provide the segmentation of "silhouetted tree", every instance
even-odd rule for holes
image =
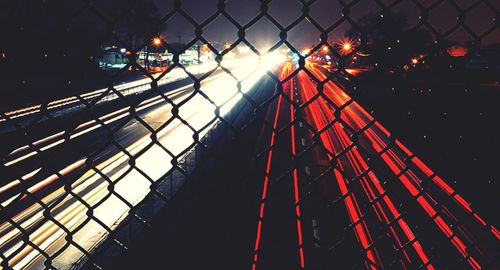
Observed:
[[[154,36],[162,32],[166,31],[166,24],[158,24],[161,15],[158,10],[157,6],[153,0],[115,0],[111,6],[112,14],[119,18],[114,27],[118,36],[126,42],[127,47],[134,49],[138,49],[150,40]]]
[[[0,7],[0,35],[2,36],[0,48],[0,72],[3,76],[4,89],[0,93],[0,109],[14,108],[27,103],[41,103],[48,102],[58,97],[65,97],[107,85],[107,76],[97,67],[96,60],[104,45],[119,45],[132,49],[137,49],[146,43],[151,35],[164,31],[164,26],[155,25],[161,15],[153,0],[105,0],[93,1],[92,7],[87,1],[77,0],[56,0],[46,1],[18,0],[16,1],[3,1]],[[114,31],[124,45],[111,37],[110,31]],[[99,16],[93,9],[98,10]]]
[[[420,28],[408,30],[408,18],[407,14],[400,12],[393,12],[382,15],[369,14],[360,18],[356,23],[358,27],[352,27],[346,31],[346,36],[352,39],[361,40],[362,45],[361,50],[365,49],[372,52],[375,60],[381,69],[389,69],[409,62],[409,59],[418,54],[428,53],[432,47],[432,37],[428,31]]]

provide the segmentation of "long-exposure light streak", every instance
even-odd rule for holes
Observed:
[[[305,262],[303,246],[302,226],[301,221],[302,223],[301,211],[299,203],[300,201],[298,172],[297,167],[293,167],[293,178],[294,196],[295,202],[296,220],[297,232],[298,236],[299,256],[300,264],[301,268],[305,268]],[[296,146],[295,125],[295,112],[293,102],[295,100],[293,80],[286,83],[286,89],[288,89],[290,99],[292,102],[290,105],[291,138],[291,142],[292,158],[295,159],[297,154]],[[288,65],[288,68],[291,70],[292,65]],[[286,75],[289,75],[291,72],[290,72]]]
[[[79,249],[91,250],[107,237],[108,231],[96,222],[89,222],[87,215],[88,208],[69,194],[61,187],[40,200],[51,208],[51,216],[70,231],[80,228],[73,234],[71,247],[78,244],[79,248],[66,248],[65,232],[60,226],[44,218],[43,213],[44,209],[37,203],[32,205],[0,225],[0,233],[2,248],[10,266],[16,268],[33,268],[43,267],[44,257],[30,245],[23,244],[23,233],[12,226],[12,222],[18,224],[30,232],[30,240],[50,254],[59,254],[52,261],[54,268],[67,269],[84,255]],[[120,152],[112,157],[97,165],[96,169],[108,176],[110,183],[95,170],[91,169],[71,184],[71,191],[93,208],[93,216],[112,230],[125,219],[130,208],[138,203],[149,193],[152,182],[130,166],[128,156]],[[203,137],[218,121],[215,112],[216,106],[227,112],[242,98],[241,94],[247,93],[268,71],[279,65],[284,58],[280,55],[267,55],[263,60],[253,57],[232,60],[237,68],[231,70],[232,77],[226,74],[201,85],[201,89],[206,97],[196,95],[188,101],[174,99],[174,102],[185,102],[178,113],[179,117],[188,122],[192,128],[199,130],[199,137]],[[172,157],[156,145],[150,146],[151,142],[150,134],[146,133],[125,149],[135,157],[135,167],[147,173],[149,177],[155,181],[168,172],[172,167],[171,163]],[[193,146],[193,131],[176,118],[169,126],[156,132],[158,143],[168,146],[169,151],[178,158],[189,148]],[[165,121],[170,117],[172,106],[165,104],[160,106],[149,112],[145,112],[149,116],[161,117],[159,121]],[[58,180],[58,177],[51,176],[32,187],[31,191],[35,193]],[[66,176],[69,171],[82,167],[84,161],[79,161],[58,171]],[[93,123],[85,123],[85,128],[78,132],[84,132],[89,128],[93,128]],[[108,188],[110,184],[114,184],[113,195]],[[57,140],[55,136],[46,141]],[[122,117],[116,114],[111,117]],[[153,102],[165,102],[160,100]],[[210,98],[211,102],[204,97]],[[17,152],[21,153],[24,149]]]
[[[366,224],[363,218],[357,202],[352,192],[348,189],[346,180],[342,174],[336,169],[334,169],[334,175],[337,181],[347,209],[351,222],[354,226],[355,235],[363,248],[366,252],[366,265],[368,269],[377,269],[381,267],[379,258],[376,251],[372,245],[372,241]],[[320,130],[329,123],[324,114],[320,113],[323,111],[316,103],[321,101],[317,100],[308,106],[309,111],[313,118],[317,130]],[[299,75],[299,79],[302,91],[305,100],[311,100],[314,95],[311,90],[311,86],[304,79],[304,75],[302,71]],[[320,134],[321,140],[330,153],[335,152],[333,142],[326,132]],[[332,157],[329,153],[330,160]]]
[[[258,258],[261,239],[263,222],[265,211],[265,204],[267,196],[269,185],[269,177],[271,169],[273,153],[273,148],[275,144],[275,140],[276,134],[279,118],[282,101],[283,96],[280,95],[277,102],[276,109],[274,116],[273,125],[273,130],[271,134],[266,162],[265,172],[263,184],[262,193],[260,200],[259,214],[257,226],[256,238],[254,246],[254,253],[252,266],[252,270],[257,269]],[[280,78],[284,78],[287,70],[286,66],[282,71]]]
[[[405,164],[392,147],[384,151],[388,144],[375,131],[373,127],[369,127],[364,133],[371,142],[374,149],[381,157],[395,175],[399,175],[399,178],[405,187],[432,219],[439,229],[443,232],[464,258],[475,269],[479,269],[480,266],[476,258],[472,256],[467,250],[466,244],[454,233],[452,229],[432,206],[428,199],[432,199],[429,194],[426,194],[427,198],[423,196],[420,185],[423,182],[410,170],[404,171]],[[403,147],[404,152],[411,157],[412,162],[437,184],[448,195],[453,195],[454,200],[466,210],[483,226],[487,226],[486,222],[470,209],[469,205],[445,183],[442,179],[437,176],[407,149]],[[359,130],[365,127],[373,118],[355,102],[352,103],[345,107],[342,114],[355,130]],[[330,81],[325,84],[327,90],[326,94],[339,108],[351,100],[338,86]],[[321,80],[326,79],[326,76],[312,65],[309,65],[310,71]],[[374,126],[380,130],[380,133],[388,137],[391,135],[376,121]],[[497,238],[494,227],[490,225],[490,229]],[[396,145],[401,147],[401,144],[398,140]]]

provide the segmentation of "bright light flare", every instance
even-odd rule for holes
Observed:
[[[221,62],[223,66],[230,63],[231,66],[237,67],[234,71],[233,75],[241,81],[241,90],[236,85],[236,80],[234,83],[234,87],[228,87],[228,80],[233,80],[229,77],[225,80],[219,80],[220,85],[217,85],[216,88],[226,88],[225,94],[219,93],[213,97],[214,102],[219,106],[221,106],[220,111],[221,115],[226,115],[236,104],[242,97],[242,93],[246,93],[264,76],[266,72],[271,71],[283,63],[287,60],[286,55],[280,52],[275,52],[266,54],[259,57],[256,55]]]
[[[151,40],[151,44],[155,47],[160,47],[162,45],[163,41],[161,37],[159,36],[155,37],[154,36]]]
[[[351,53],[355,48],[355,46],[354,41],[348,38],[344,38],[340,43],[340,48],[339,53],[342,55],[346,55]]]
[[[180,108],[179,113],[189,124],[197,129],[208,125],[213,126],[216,106],[220,109],[219,114],[224,115],[230,112],[246,92],[250,91],[265,74],[286,62],[286,55],[279,52],[275,52],[259,57],[255,55],[241,58],[225,60],[220,64],[232,71],[230,76],[223,71],[222,75],[215,75],[213,79],[207,79],[201,86],[205,94],[214,102],[215,106],[200,95],[196,95]],[[64,231],[57,226],[50,222],[46,222],[39,218],[42,214],[42,208],[36,203],[14,219],[19,223],[25,228],[32,228],[36,225],[42,225],[30,234],[30,240],[45,250],[49,247],[59,248],[64,240]],[[90,170],[72,184],[72,190],[90,205],[95,205],[108,194],[107,188],[108,184],[100,175]],[[15,254],[17,249],[23,248],[10,262],[20,269],[35,261],[39,263],[43,258],[30,245],[22,247],[21,234],[10,226],[9,222],[0,227],[0,234],[7,233],[9,237],[8,241],[13,245],[3,254],[10,255]],[[157,133],[158,140],[163,143],[171,145],[170,149],[175,155],[179,155],[193,144],[192,130],[177,120],[164,129]],[[115,186],[115,191],[127,201],[134,205],[141,201],[150,191],[151,183],[136,172],[131,172],[123,177]],[[152,147],[143,152],[136,162],[136,166],[147,173],[154,179],[158,179],[171,169],[170,163],[171,157],[157,147]],[[111,196],[98,205],[94,211],[94,216],[107,226],[113,230],[125,218],[129,208],[117,196]],[[72,202],[70,198],[66,198],[57,205],[56,211],[60,211],[54,218],[71,230],[80,225],[86,218],[86,209],[82,204]],[[105,238],[107,232],[98,223],[87,223],[80,229],[79,234],[74,236],[73,241],[88,250],[97,245]],[[111,181],[115,182],[128,168],[128,156],[119,153],[97,166],[103,173],[110,176]],[[61,265],[68,266],[80,258],[81,254],[71,249],[66,249],[59,256]],[[146,148],[151,141],[149,135],[146,135],[127,147],[127,151],[134,155]],[[167,104],[148,113],[148,116],[161,115],[158,121],[162,122],[167,120],[171,106]],[[48,204],[64,196],[64,189],[60,188],[42,199],[44,203]],[[67,174],[64,170],[71,171],[77,166],[81,166],[82,160],[64,169],[61,174]],[[203,137],[211,127],[207,127],[198,135]],[[8,240],[0,239],[3,244]],[[51,176],[47,181],[51,180],[56,176]],[[9,186],[3,188],[8,190]]]
[[[251,53],[251,49],[248,47],[242,46],[244,47],[239,47],[238,50],[240,54],[247,54]]]

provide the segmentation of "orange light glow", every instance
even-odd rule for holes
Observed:
[[[311,51],[311,49],[306,49],[302,51],[302,54],[305,55],[309,55]]]
[[[153,37],[151,41],[152,45],[156,47],[160,47],[161,46],[163,42],[162,43],[162,38],[160,37]]]
[[[419,60],[416,58],[412,58],[411,61],[412,64],[415,65],[419,63]]]
[[[322,51],[325,53],[329,52],[329,49],[327,45],[325,45],[322,47]]]
[[[463,57],[467,55],[468,53],[468,49],[461,45],[457,44],[453,46],[452,46],[447,49],[447,52],[450,56],[455,57]]]
[[[346,55],[352,52],[355,48],[354,41],[347,38],[346,38],[342,40],[340,44],[340,48],[339,53],[342,55]]]

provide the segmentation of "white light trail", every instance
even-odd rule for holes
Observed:
[[[216,105],[212,104],[199,93],[180,107],[179,116],[197,130],[211,122],[215,116],[215,106],[220,106],[221,115],[227,114],[241,98],[243,93],[247,93],[267,72],[285,61],[285,57],[279,54],[272,54],[261,58],[253,57],[223,61],[222,66],[232,66],[231,73],[241,84],[241,89],[237,87],[238,81],[226,74],[201,85],[201,89]],[[92,214],[110,228],[114,229],[126,218],[129,208],[115,195],[105,198],[108,194],[109,183],[93,170],[89,170],[72,184],[72,191],[88,204],[94,206],[104,199],[95,209]],[[151,182],[136,170],[132,170],[117,182],[121,175],[129,169],[128,156],[120,152],[96,167],[109,177],[114,184],[114,190],[134,206],[138,203],[150,192]],[[49,254],[53,254],[66,244],[65,232],[52,222],[43,219],[43,208],[38,204],[34,204],[12,219],[26,230],[38,224],[42,226],[30,233],[30,241],[43,248]],[[8,247],[4,254],[6,256],[14,255],[8,262],[15,269],[34,269],[43,266],[44,257],[30,246],[23,246],[22,234],[9,223],[5,223],[0,226],[0,248]],[[80,202],[67,194],[63,187],[41,199],[44,203],[52,207],[51,212],[53,217],[71,231],[85,221],[87,208]],[[156,134],[159,142],[175,155],[178,155],[193,143],[193,131],[176,118],[175,120]],[[171,162],[172,157],[155,144],[136,158],[136,167],[146,172],[155,182],[172,168]],[[107,237],[107,231],[98,223],[91,221],[74,234],[72,240],[87,250],[92,250]],[[83,257],[83,253],[71,245],[53,260],[53,266],[59,269],[68,269]],[[146,114],[145,118],[154,117],[156,121],[164,122],[171,117],[172,105],[166,104]],[[126,148],[133,155],[137,155],[151,142],[150,134],[147,134]],[[83,159],[60,171],[63,175],[84,164]],[[203,137],[216,122],[200,132],[199,137]],[[37,188],[50,184],[54,179],[46,179]],[[57,205],[53,205],[56,200],[63,198]],[[180,102],[179,98],[173,102]],[[86,129],[93,129],[92,125]]]

